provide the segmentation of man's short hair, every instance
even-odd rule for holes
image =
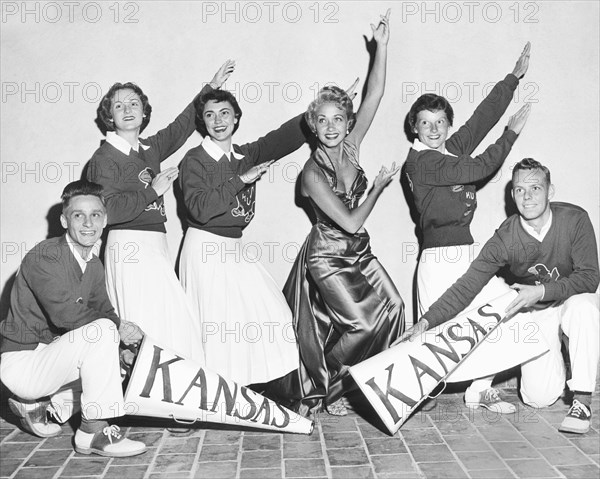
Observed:
[[[105,208],[105,201],[103,195],[103,187],[99,184],[85,180],[78,180],[68,184],[64,189],[61,195],[63,214],[68,207],[72,198],[78,196],[95,196],[100,199],[101,203]]]
[[[544,174],[546,179],[547,185],[551,185],[551,177],[550,172],[548,168],[532,158],[525,158],[520,161],[514,165],[512,173],[513,182],[516,172],[520,170],[541,170]]]

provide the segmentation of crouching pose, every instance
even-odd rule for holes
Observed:
[[[512,195],[519,212],[504,221],[463,276],[440,297],[405,336],[415,337],[422,331],[440,324],[454,316],[465,308],[499,269],[507,265],[514,281],[511,287],[519,292],[518,296],[507,308],[506,315],[527,314],[527,320],[536,326],[550,347],[550,351],[521,365],[521,395],[524,402],[534,407],[545,407],[555,402],[563,392],[566,374],[561,352],[560,330],[569,338],[568,348],[572,375],[567,383],[574,396],[572,404],[559,430],[582,434],[589,430],[591,415],[591,395],[594,391],[599,359],[599,317],[597,288],[600,280],[596,237],[588,215],[582,208],[568,203],[550,202],[554,192],[549,170],[537,161],[527,158],[516,164],[513,170]]]
[[[142,339],[142,332],[135,324],[118,318],[107,296],[103,267],[96,254],[100,236],[107,221],[101,185],[81,180],[67,185],[62,194],[63,210],[60,221],[67,231],[62,237],[49,239],[36,245],[24,258],[12,289],[10,310],[7,319],[0,324],[0,379],[16,397],[8,399],[11,410],[19,417],[24,428],[35,436],[52,437],[61,433],[60,425],[47,419],[50,413],[58,422],[64,422],[77,411],[81,410],[81,424],[75,435],[75,448],[78,453],[118,457],[132,456],[146,452],[146,446],[141,442],[129,440],[122,435],[118,426],[109,424],[108,420],[125,414],[119,363],[119,343],[132,344]]]

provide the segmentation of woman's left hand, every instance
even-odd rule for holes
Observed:
[[[401,336],[389,346],[392,347],[403,342],[408,341],[413,341],[420,337],[424,332],[428,330],[429,324],[427,320],[422,317],[417,323],[410,328],[405,331]]]
[[[389,17],[392,9],[388,9],[385,16],[381,15],[381,19],[376,28],[375,25],[371,24],[371,28],[373,33],[373,39],[378,43],[387,44],[388,42],[390,33],[389,28]]]
[[[375,179],[373,184],[373,188],[382,190],[390,183],[394,175],[400,171],[400,166],[397,166],[395,162],[393,162],[389,170],[383,165],[378,175]]]
[[[213,88],[217,89],[221,87],[233,72],[236,64],[234,60],[227,60],[219,69],[215,74],[213,78],[210,83]]]

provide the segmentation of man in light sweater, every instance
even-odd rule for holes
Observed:
[[[503,267],[508,266],[511,285],[520,294],[506,309],[507,316],[526,314],[543,335],[551,349],[547,353],[522,365],[521,395],[524,402],[534,407],[545,407],[555,402],[563,392],[565,380],[565,368],[561,353],[560,330],[569,338],[568,345],[572,377],[567,383],[574,395],[572,404],[559,429],[566,432],[585,433],[589,430],[591,415],[591,395],[594,390],[600,351],[598,296],[596,292],[600,279],[596,238],[589,216],[582,208],[568,203],[550,202],[554,192],[549,170],[537,161],[527,158],[514,165],[512,181],[512,195],[519,212],[503,222],[464,275],[460,278],[436,301],[415,326],[405,333],[405,337],[414,338],[424,331],[451,319],[464,309],[492,277]]]
[[[108,420],[125,414],[119,362],[119,343],[132,344],[141,340],[142,332],[135,324],[118,319],[106,293],[103,267],[95,252],[107,220],[101,185],[81,180],[68,184],[62,194],[63,211],[60,220],[66,231],[65,235],[40,242],[24,257],[11,292],[11,303],[8,316],[0,325],[0,379],[15,396],[8,399],[11,410],[20,418],[25,430],[40,437],[52,437],[61,433],[60,425],[47,419],[49,413],[61,423],[81,408],[81,424],[75,434],[75,448],[78,453],[118,457],[137,455],[147,451],[143,443],[127,439],[121,434],[118,426],[109,424]]]

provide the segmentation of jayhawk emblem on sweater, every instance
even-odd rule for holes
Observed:
[[[144,185],[145,190],[149,186],[151,186],[151,184],[156,175],[150,167],[146,167],[138,173],[138,178]],[[151,203],[145,208],[145,211],[158,210],[162,216],[166,216],[164,202],[161,197],[160,199]]]
[[[528,269],[528,272],[536,276],[536,284],[550,283],[551,282],[557,281],[560,276],[560,274],[555,266],[551,272],[547,266],[541,263],[538,263]]]
[[[249,223],[253,218],[255,214],[255,201],[252,200],[253,196],[254,186],[253,186],[248,190],[240,194],[241,195],[236,196],[237,206],[231,210],[232,217],[238,217],[243,216],[245,223]]]

